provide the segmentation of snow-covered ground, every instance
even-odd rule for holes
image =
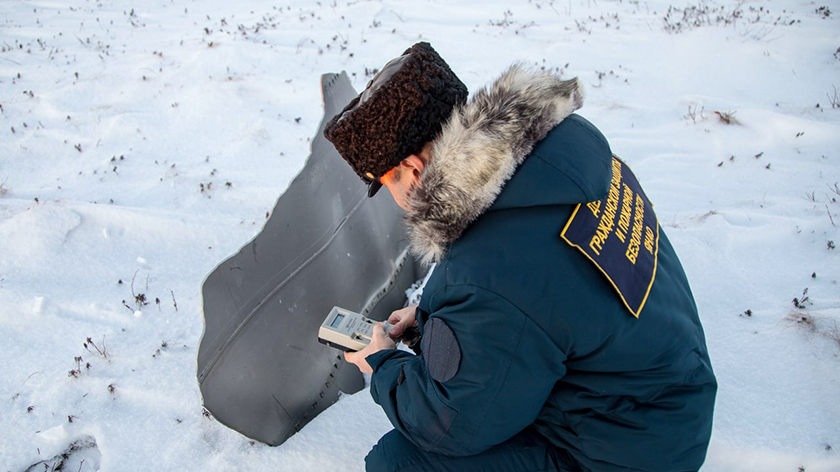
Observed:
[[[346,70],[360,91],[374,70],[418,40],[429,40],[473,91],[517,60],[582,78],[588,97],[580,113],[598,125],[645,186],[692,282],[720,386],[712,441],[704,471],[839,471],[840,463],[840,165],[840,6],[835,0],[697,0],[361,1],[153,0],[142,2],[1,0],[0,5],[0,421],[0,471],[50,470],[69,452],[63,471],[245,470],[317,471],[363,469],[363,457],[390,424],[365,391],[345,397],[279,448],[253,442],[204,415],[194,366],[202,328],[200,289],[205,275],[259,232],[276,199],[302,167],[321,116],[320,74]]]

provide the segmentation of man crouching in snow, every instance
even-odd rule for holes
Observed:
[[[428,43],[418,43],[383,68],[366,89],[326,126],[325,135],[374,194],[384,185],[404,210],[412,252],[426,263],[437,263],[418,306],[392,313],[393,338],[415,323],[422,334],[419,356],[398,349],[379,324],[368,347],[345,358],[372,375],[370,391],[395,428],[383,437],[366,458],[367,471],[686,471],[699,469],[704,460],[711,431],[716,384],[697,311],[686,276],[641,187],[598,130],[574,111],[582,106],[582,91],[576,79],[565,81],[549,73],[514,65],[491,85],[467,100],[468,90]]]

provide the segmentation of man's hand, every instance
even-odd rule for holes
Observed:
[[[346,361],[355,364],[363,373],[372,374],[372,369],[366,360],[367,356],[385,349],[395,349],[396,346],[393,340],[386,334],[383,323],[376,323],[373,328],[371,340],[368,346],[361,350],[356,352],[344,352]]]
[[[402,336],[408,328],[418,325],[415,319],[416,313],[417,305],[414,305],[392,312],[388,319],[388,323],[393,325],[389,333],[390,338],[398,338]]]

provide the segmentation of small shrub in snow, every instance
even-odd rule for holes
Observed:
[[[697,109],[697,105],[690,105],[688,108],[688,112],[683,118],[691,120],[695,125],[698,120],[702,121],[706,119],[704,107],[700,106],[700,110]]]
[[[806,311],[813,303],[808,294],[808,288],[805,288],[800,297],[793,298],[792,303],[797,310],[790,313],[785,317],[786,321],[803,329],[810,334],[815,334],[835,342],[840,348],[840,328],[836,319],[832,319],[832,317],[822,317]],[[815,278],[816,274],[814,273],[811,278]]]
[[[104,344],[104,336],[101,343],[102,347],[101,348],[94,343],[90,337],[88,337],[83,345],[85,349],[91,352],[95,352],[90,349],[92,346],[96,353],[97,353],[105,359],[109,359],[110,357]]]
[[[832,109],[840,108],[840,94],[836,86],[832,86],[833,88],[833,94],[827,92],[827,96],[831,105]],[[837,50],[840,51],[840,49]],[[834,55],[837,56],[837,54]]]
[[[715,111],[714,113],[718,116],[720,121],[726,124],[740,124],[734,117],[735,112],[725,112]]]
[[[73,359],[76,363],[76,368],[69,371],[68,374],[69,377],[78,378],[82,375],[82,362],[85,362],[81,356],[78,356]],[[90,371],[91,365],[90,363],[86,363],[84,367],[85,371],[88,372]]]
[[[806,287],[803,291],[801,297],[794,297],[792,301],[795,308],[804,309],[813,304],[808,297],[808,288]]]

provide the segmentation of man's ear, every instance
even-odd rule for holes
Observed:
[[[415,154],[411,154],[400,162],[400,166],[403,172],[410,172],[410,175],[418,180],[423,171],[425,166],[425,162],[422,158]]]

